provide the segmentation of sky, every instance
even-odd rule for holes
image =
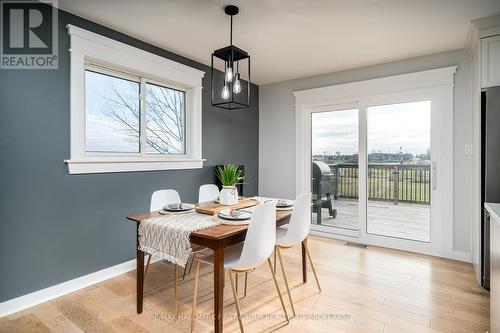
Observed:
[[[87,70],[85,78],[86,84],[85,109],[86,109],[86,151],[103,152],[139,152],[139,138],[132,138],[123,132],[115,130],[122,128],[125,130],[125,126],[119,122],[105,115],[102,111],[106,102],[101,96],[112,96],[113,94],[110,87],[114,84],[116,88],[124,94],[137,96],[137,105],[139,102],[139,83],[112,77],[96,73]],[[131,112],[128,112],[130,118],[134,117]],[[138,126],[139,120],[133,122]]]
[[[404,153],[423,154],[430,148],[430,101],[417,102],[367,107],[368,152],[398,153],[401,146]],[[327,154],[334,154],[339,151],[342,155],[358,154],[358,109],[345,110],[316,113],[312,114],[312,151],[314,155]]]

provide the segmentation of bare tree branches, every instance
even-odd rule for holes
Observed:
[[[147,83],[145,94],[145,103],[146,121],[146,133],[141,134],[146,136],[147,148],[147,153],[172,154],[185,154],[185,117],[184,113],[185,99],[185,93],[183,92]],[[140,105],[139,92],[133,90],[127,91],[123,89],[119,89],[111,80],[108,85],[109,89],[109,94],[99,93],[100,97],[104,99],[105,103],[101,111],[107,117],[114,121],[117,125],[113,129],[115,132],[124,134],[132,140],[137,141],[141,135],[140,130]]]

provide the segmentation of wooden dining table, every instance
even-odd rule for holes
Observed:
[[[191,233],[190,239],[191,243],[213,249],[214,265],[214,332],[219,333],[223,332],[223,296],[225,280],[224,267],[224,249],[229,246],[244,241],[247,228],[246,224],[237,226],[221,224],[210,228]],[[141,221],[151,218],[161,216],[158,210],[154,212],[148,212],[127,216],[127,219],[136,223],[136,233],[137,279],[136,283],[137,307],[137,314],[143,313],[144,257],[145,253],[139,249],[139,225]],[[291,211],[276,211],[276,225],[281,226],[289,223]],[[305,247],[303,242],[302,247],[302,268],[303,282],[307,282],[306,257]]]

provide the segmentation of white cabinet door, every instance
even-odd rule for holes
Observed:
[[[495,36],[493,37],[485,38],[481,40],[481,66],[482,86],[483,88],[495,86],[500,86],[500,36]]]

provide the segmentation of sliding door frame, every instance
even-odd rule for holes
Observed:
[[[453,90],[455,66],[432,70],[314,89],[295,92],[296,156],[296,194],[311,192],[311,113],[357,108],[358,114],[359,194],[359,231],[345,232],[339,233],[331,227],[312,225],[312,232],[339,239],[352,240],[369,244],[458,259],[453,248]],[[367,127],[367,107],[372,106],[420,101],[431,100],[431,142],[437,143],[432,146],[431,159],[433,188],[431,195],[432,222],[431,227],[431,244],[366,233],[367,221]]]
[[[452,184],[446,185],[446,182],[441,182],[439,187],[436,182],[438,177],[437,173],[441,171],[441,166],[447,165],[447,157],[452,158],[452,155],[447,156],[447,153],[443,151],[444,146],[441,129],[447,129],[444,123],[448,120],[440,118],[443,114],[440,107],[440,95],[438,91],[431,89],[401,92],[364,97],[362,112],[364,116],[366,127],[369,121],[368,108],[374,106],[400,104],[425,101],[430,101],[431,105],[430,125],[431,159],[431,175],[430,218],[431,225],[430,236],[430,242],[425,242],[375,234],[366,233],[361,235],[361,241],[368,244],[394,248],[414,252],[440,255],[443,241],[442,233],[445,227],[446,220],[443,216],[442,207],[443,203],[442,199],[448,192],[452,194]],[[364,154],[363,159],[365,163],[364,173],[366,174],[368,168],[367,155],[368,137],[364,137]],[[365,198],[366,205],[362,223],[366,226],[366,230],[368,226],[368,200]],[[367,177],[365,177],[364,188],[367,188]],[[365,135],[369,134],[365,127]]]

